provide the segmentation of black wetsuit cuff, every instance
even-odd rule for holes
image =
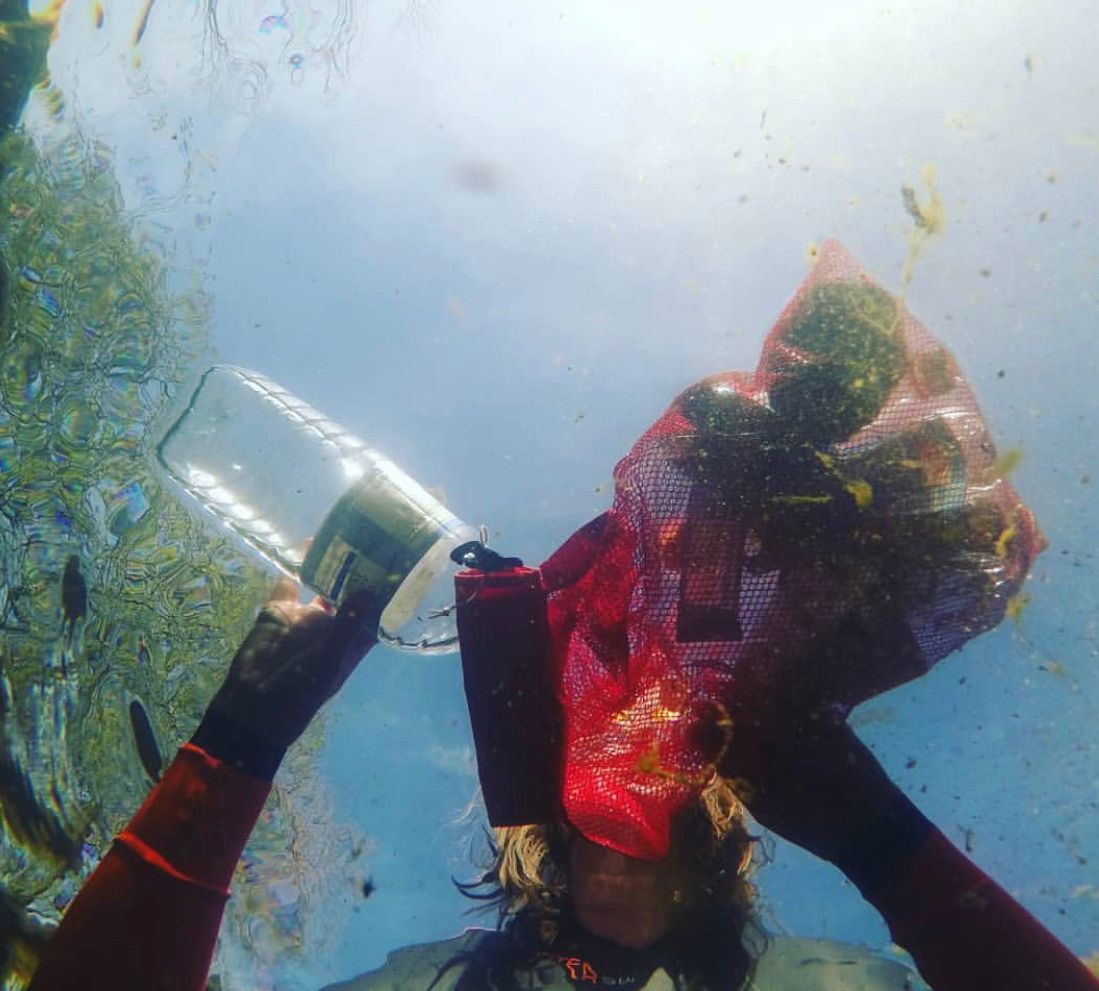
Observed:
[[[210,707],[192,737],[190,742],[212,756],[251,776],[268,781],[272,780],[285,754],[286,750],[263,739],[218,709]]]
[[[935,827],[912,803],[901,795],[892,807],[849,836],[842,848],[832,859],[834,864],[855,884],[864,896],[870,898],[897,883],[913,862]]]

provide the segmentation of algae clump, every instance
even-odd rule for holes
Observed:
[[[905,372],[906,356],[900,333],[903,314],[900,303],[886,291],[863,282],[825,282],[810,289],[796,308],[781,339],[784,346],[769,367],[774,377],[768,391],[770,405],[789,428],[811,443],[821,445],[841,442],[874,419]]]

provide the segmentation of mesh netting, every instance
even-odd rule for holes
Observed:
[[[997,468],[996,452],[975,400],[952,357],[895,297],[876,286],[839,244],[831,241],[768,335],[756,374],[724,372],[683,392],[615,468],[615,500],[601,530],[588,532],[595,548],[581,574],[551,587],[550,613],[565,719],[563,806],[570,821],[591,839],[633,856],[652,859],[667,852],[671,816],[698,792],[729,742],[732,674],[747,667],[759,678],[798,679],[818,704],[844,715],[855,703],[917,676],[972,637],[1000,622],[1043,543],[1034,519]]]

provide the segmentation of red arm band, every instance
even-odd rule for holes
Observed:
[[[117,991],[200,991],[205,985],[233,870],[269,793],[270,783],[241,773],[191,744],[185,744],[164,776],[68,908],[59,929],[49,943],[31,985],[31,991],[58,991],[75,987],[109,987]]]

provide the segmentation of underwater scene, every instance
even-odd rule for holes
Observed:
[[[845,4],[500,0],[0,0],[0,975],[5,989],[24,990],[66,910],[193,734],[280,575],[300,574],[344,614],[358,584],[381,596],[372,618],[380,640],[287,752],[233,874],[207,986],[228,991],[310,991],[379,967],[393,950],[497,924],[491,904],[466,897],[491,864],[491,827],[563,818],[592,844],[644,862],[662,858],[680,835],[679,814],[720,773],[757,813],[737,744],[759,691],[849,726],[919,811],[1089,970],[1099,975],[1099,521],[1099,390],[1099,76],[1088,4],[856,0]],[[784,983],[761,966],[758,988],[879,987],[915,963],[854,880],[737,806],[750,844],[753,925],[819,963],[857,946],[881,963],[848,985]],[[469,665],[501,648],[473,624],[486,592],[454,596],[448,554],[479,570],[542,565],[539,634],[556,681],[527,664],[525,627],[508,626],[506,661],[483,694]],[[797,705],[774,687],[797,672]],[[141,948],[118,956],[119,987]],[[356,559],[356,538],[386,550]]]

